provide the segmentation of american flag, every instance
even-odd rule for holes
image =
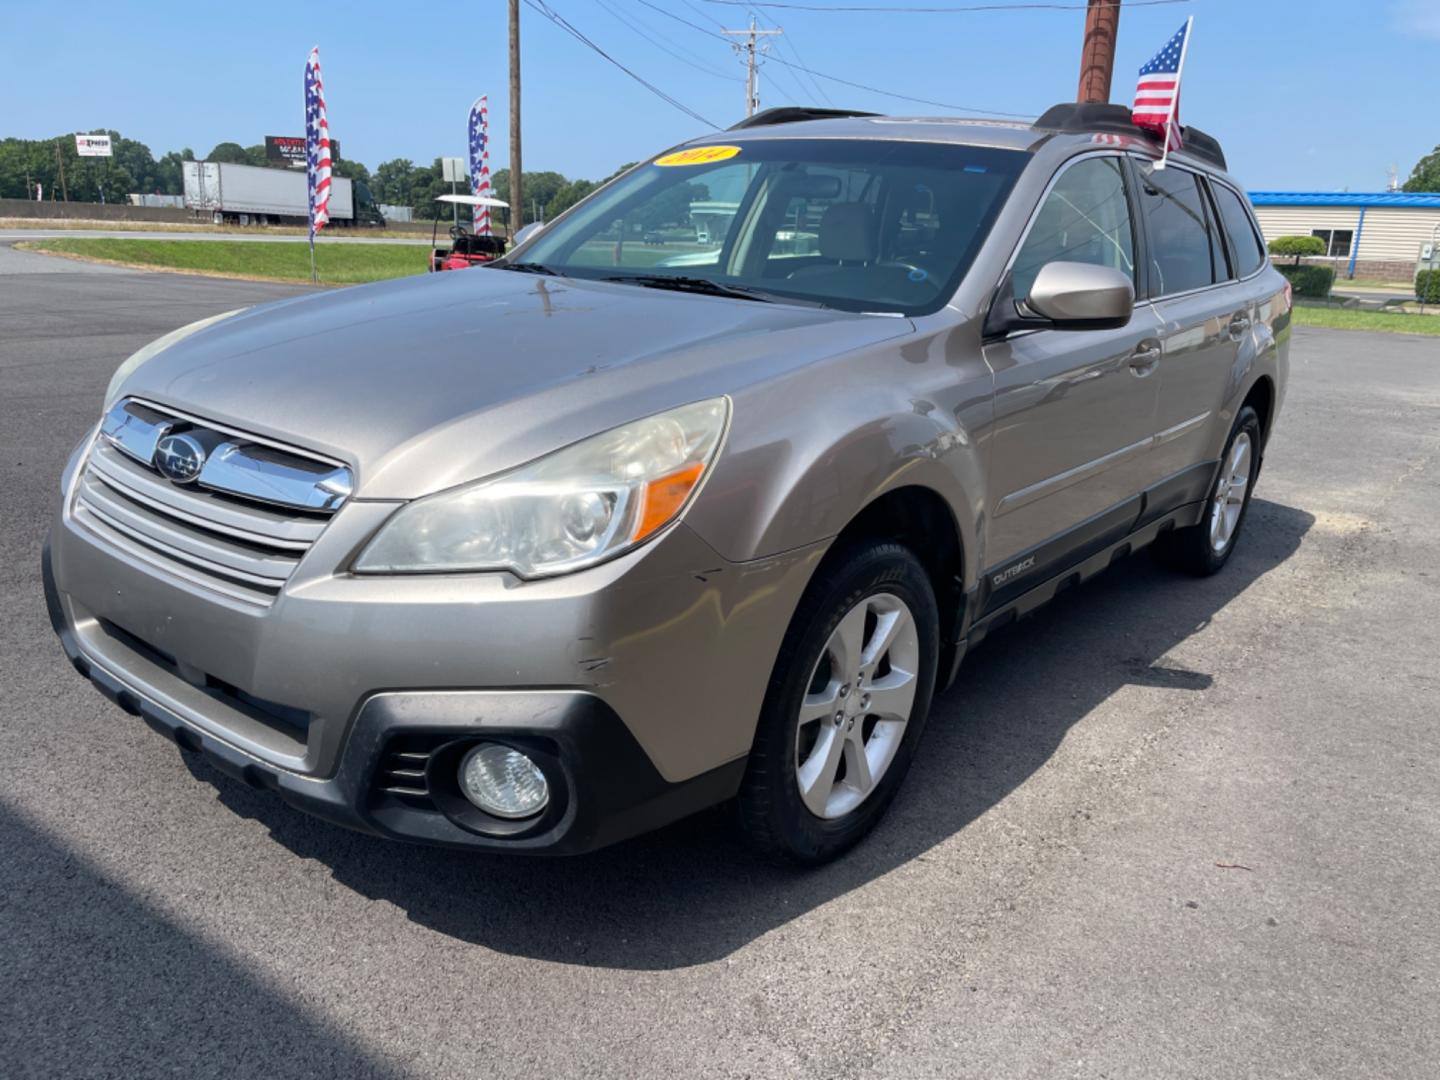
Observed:
[[[307,60],[305,73],[306,145],[307,173],[310,219],[310,237],[312,242],[316,233],[328,223],[332,166],[330,140],[317,47],[312,49]]]
[[[1182,149],[1178,111],[1181,74],[1193,18],[1188,20],[1156,55],[1140,69],[1132,115],[1134,123],[1165,140],[1167,152]]]
[[[482,94],[471,107],[468,126],[470,174],[473,194],[480,197],[491,197],[491,187],[488,148],[488,96]],[[475,235],[491,236],[490,207],[476,205],[473,209],[473,225]]]

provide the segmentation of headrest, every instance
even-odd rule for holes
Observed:
[[[848,202],[834,204],[826,209],[820,223],[818,242],[820,254],[825,257],[850,262],[872,262],[876,256],[876,241],[873,210],[868,204]]]

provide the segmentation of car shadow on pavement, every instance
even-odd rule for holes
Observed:
[[[276,1076],[400,1077],[406,1073],[368,1052],[355,1037],[206,937],[66,843],[0,802],[0,837],[4,838],[5,884],[0,903],[0,934],[3,938],[4,995],[0,1008],[0,1075],[15,1077]]]
[[[653,834],[585,856],[559,859],[493,856],[399,845],[317,822],[196,762],[194,773],[217,785],[228,807],[260,821],[283,846],[328,865],[337,880],[369,898],[386,900],[438,933],[501,952],[561,963],[645,970],[669,969],[718,960],[773,929],[914,859],[997,807],[1048,760],[1072,727],[1125,685],[1142,684],[1203,693],[1225,673],[1183,670],[1165,659],[1178,644],[1207,626],[1215,613],[1295,553],[1315,519],[1305,511],[1256,498],[1250,509],[1246,535],[1223,573],[1203,580],[1162,571],[1143,553],[1125,560],[981,644],[967,658],[955,687],[937,698],[914,768],[886,818],[858,848],[828,867],[806,870],[771,866],[752,855],[737,839],[724,808],[708,811]]]

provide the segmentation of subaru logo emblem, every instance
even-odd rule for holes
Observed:
[[[169,434],[160,439],[156,447],[154,462],[157,469],[167,478],[177,484],[189,483],[198,477],[206,460],[207,452],[203,444],[190,434]]]

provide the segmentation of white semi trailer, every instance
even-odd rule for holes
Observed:
[[[309,215],[307,179],[304,170],[258,167],[241,164],[187,161],[183,163],[184,205],[191,210],[211,216],[215,223],[248,224],[307,224]],[[356,187],[348,178],[333,177],[329,219],[333,224],[349,226],[383,223],[364,185],[359,185],[361,203],[357,220]]]

